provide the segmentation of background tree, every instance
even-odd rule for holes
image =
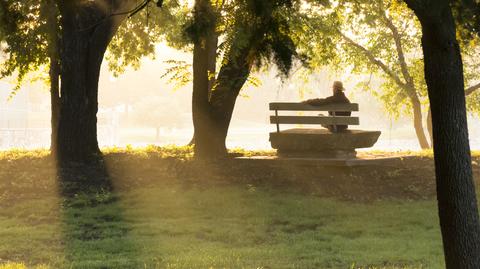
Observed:
[[[335,41],[335,52],[329,56],[336,58],[333,63],[335,69],[350,70],[356,74],[377,74],[384,78],[380,88],[372,88],[368,81],[357,84],[363,89],[367,89],[382,101],[387,112],[396,118],[402,115],[412,115],[414,129],[421,148],[430,148],[424,126],[430,127],[430,112],[425,123],[424,111],[428,109],[427,91],[423,73],[423,61],[420,44],[421,32],[420,26],[412,11],[407,8],[405,4],[395,1],[381,0],[383,1],[341,1],[327,9],[319,11],[309,10],[305,12],[306,16],[305,21],[311,31],[304,34],[306,39],[319,29],[326,30],[331,34],[329,38]],[[480,88],[478,72],[478,65],[475,60],[478,56],[478,42],[465,42],[462,48],[467,59],[472,59],[465,64],[466,82],[469,86],[466,91],[470,111],[478,113],[480,109],[476,90]],[[318,46],[314,45],[311,54],[313,59],[317,58],[318,52],[324,50],[324,43]]]
[[[208,90],[209,76],[207,66],[209,49],[206,42],[211,34],[215,31],[217,18],[210,1],[200,0],[196,1],[192,24],[187,31],[194,42],[193,63],[193,90],[192,107],[195,132],[195,153],[198,158],[220,158],[226,156],[227,152],[225,142],[235,103],[241,89],[247,80],[254,66],[259,67],[267,60],[272,60],[283,74],[287,74],[291,67],[293,58],[297,56],[293,40],[290,35],[290,29],[287,18],[287,14],[294,3],[281,1],[235,1],[231,11],[234,19],[225,36],[225,42],[221,44],[225,48],[222,63],[210,95]]]

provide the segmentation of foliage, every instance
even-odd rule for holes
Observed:
[[[34,150],[16,149],[11,149],[7,151],[0,151],[0,160],[8,160],[13,161],[19,159],[33,159],[44,158],[50,154],[51,153],[47,150],[43,149]]]
[[[174,86],[173,90],[177,90],[184,87],[193,81],[193,75],[191,71],[192,65],[183,61],[172,60],[168,60],[164,62],[170,65],[161,76],[161,78],[166,78],[168,83]]]
[[[130,18],[121,26],[109,46],[106,56],[110,70],[117,76],[124,72],[128,66],[138,69],[142,58],[147,56],[154,57],[157,43],[164,41],[170,46],[179,49],[188,49],[188,44],[183,37],[182,26],[185,22],[189,9],[187,3],[181,3],[176,0],[165,0],[161,8],[157,7],[152,1],[146,7]]]
[[[298,43],[312,58],[311,68],[320,68],[325,61],[334,69],[351,72],[358,75],[374,74],[382,78],[379,88],[372,84],[369,77],[357,84],[358,88],[372,92],[384,105],[387,112],[395,118],[412,113],[412,105],[408,97],[409,95],[404,86],[410,81],[408,75],[412,78],[415,91],[423,104],[427,107],[428,101],[423,72],[423,56],[421,52],[421,27],[413,13],[404,3],[399,1],[383,0],[379,1],[333,1],[329,7],[314,5],[305,10],[302,19],[305,30],[299,35],[306,41]],[[467,88],[479,82],[478,47],[478,38],[474,38],[462,43],[462,51],[465,62],[465,83]],[[477,94],[468,96],[468,106],[472,112],[479,113],[480,109]],[[403,52],[399,52],[396,46],[395,34],[392,29],[398,32],[400,45]],[[400,57],[405,57],[407,76],[403,72],[401,65]],[[324,40],[317,41],[315,37],[319,31]]]
[[[480,35],[480,2],[475,0],[460,0],[456,1],[452,1],[451,5],[457,25],[458,33],[459,31],[460,40],[464,43],[476,38]]]
[[[237,11],[235,25],[231,28],[234,32],[231,38],[226,37],[226,44],[230,51],[239,51],[242,47],[251,46],[252,60],[257,68],[259,68],[267,63],[273,62],[277,67],[281,75],[287,76],[295,59],[304,60],[302,55],[297,52],[289,19],[297,13],[299,3],[286,0],[256,1],[246,0],[244,1],[239,1],[238,6],[244,8]]]
[[[167,79],[167,83],[173,85],[173,90],[175,91],[183,88],[193,81],[193,75],[191,71],[192,65],[184,61],[168,60],[164,62],[171,65],[167,68],[161,78]],[[261,80],[257,76],[250,75],[247,80],[242,90],[244,90],[249,86],[257,88],[261,86],[262,84]],[[241,93],[241,97],[249,97],[245,93]],[[214,74],[211,75],[214,76]]]
[[[131,66],[135,69],[139,67],[141,58],[145,56],[154,56],[156,43],[163,41],[173,48],[188,51],[192,50],[191,41],[196,32],[201,33],[206,29],[208,24],[214,23],[215,34],[220,37],[221,42],[218,46],[217,55],[217,71],[235,56],[233,52],[227,58],[227,52],[237,51],[243,47],[252,45],[250,40],[255,40],[255,46],[252,60],[258,68],[264,64],[269,64],[271,59],[275,62],[283,74],[287,73],[291,66],[292,56],[296,55],[294,43],[290,36],[294,34],[289,29],[289,24],[291,4],[285,5],[284,1],[265,1],[260,5],[255,1],[243,1],[236,0],[212,1],[212,7],[211,22],[194,23],[192,10],[188,1],[166,0],[161,9],[151,7],[141,11],[125,23],[111,42],[106,58],[115,75],[122,74],[127,66]],[[176,90],[185,86],[192,81],[191,64],[174,59],[170,59],[165,62],[171,66],[160,75]],[[257,78],[250,76],[247,81],[246,86],[257,86],[261,83]],[[257,31],[258,36],[251,37],[254,28],[262,29]],[[215,77],[218,74],[211,74]]]
[[[397,1],[356,1],[352,2],[343,2],[331,7],[329,11],[332,22],[330,22],[332,38],[336,43],[334,55],[337,59],[338,68],[346,69],[351,66],[351,71],[355,74],[366,74],[373,73],[385,78],[380,89],[373,88],[369,82],[364,82],[358,85],[363,89],[369,89],[383,102],[388,112],[397,117],[401,114],[411,113],[408,97],[404,90],[396,83],[394,79],[377,65],[374,60],[381,62],[394,74],[400,74],[400,66],[394,40],[390,30],[383,19],[384,14],[389,14],[392,21],[398,22],[399,18],[403,19],[403,23],[398,30],[402,35],[402,42],[405,53],[410,53],[415,46],[419,46],[419,34],[416,23],[408,12],[407,8],[402,5],[397,4]],[[409,63],[410,68],[421,69],[418,65],[420,61],[413,61]],[[426,92],[424,86],[419,91],[420,96],[425,96]]]
[[[16,86],[12,91],[12,96],[18,90],[29,74],[39,71],[43,71],[42,67],[49,64],[49,42],[52,38],[49,33],[51,32],[51,27],[55,28],[57,25],[50,25],[47,18],[52,12],[56,13],[57,11],[52,2],[47,0],[37,1],[23,1],[3,0],[0,5],[0,20],[3,26],[0,32],[0,39],[2,42],[1,52],[5,57],[0,68],[0,78],[12,76],[16,77]]]
[[[48,81],[45,70],[49,63],[49,52],[53,49],[52,42],[56,42],[59,32],[58,21],[49,21],[48,16],[59,18],[58,12],[54,0],[33,1],[29,0],[25,1],[1,0],[0,5],[0,39],[2,52],[5,56],[0,71],[0,78],[15,76],[16,86],[11,93],[14,94],[30,74],[35,79],[39,79],[37,73],[41,73],[40,79]],[[138,69],[142,56],[154,55],[156,42],[160,40],[161,35],[159,26],[162,25],[166,28],[175,23],[169,11],[180,9],[177,5],[175,0],[165,2],[166,9],[158,9],[151,1],[147,8],[132,16],[121,27],[110,44],[106,56],[109,68],[113,71],[114,75],[118,75],[123,72],[128,65]],[[56,33],[56,37],[51,34]]]
[[[192,159],[193,155],[193,146],[178,146],[174,145],[166,146],[161,146],[150,145],[144,148],[135,148],[128,146],[125,148],[120,148],[116,147],[103,149],[104,154],[127,154],[134,158],[144,158],[148,159],[150,156],[154,155],[159,158],[174,158],[182,160]]]

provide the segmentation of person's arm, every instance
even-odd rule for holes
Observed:
[[[316,106],[328,104],[332,103],[334,100],[333,101],[333,96],[325,98],[323,98],[309,99],[302,102],[302,103],[311,105]]]

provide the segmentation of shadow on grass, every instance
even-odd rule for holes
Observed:
[[[130,227],[123,215],[123,210],[119,202],[119,195],[115,192],[110,175],[105,167],[103,159],[99,159],[91,163],[87,164],[72,163],[59,165],[58,172],[60,193],[63,198],[63,223],[65,246],[65,268],[138,268],[142,267],[138,260],[137,250],[133,241],[129,235]]]
[[[372,168],[331,170],[323,167],[282,165],[232,160],[202,164],[183,157],[171,150],[159,149],[155,152],[110,153],[97,163],[87,165],[71,164],[58,171],[55,162],[44,156],[7,157],[0,161],[0,269],[3,261],[19,263],[23,262],[28,266],[45,265],[49,268],[349,268],[355,261],[360,266],[379,265],[375,268],[401,268],[393,265],[414,265],[406,268],[442,268],[441,240],[433,200],[409,200],[431,188],[426,172],[412,169],[426,164],[415,160],[393,174],[389,169]],[[416,172],[406,173],[407,168]]]

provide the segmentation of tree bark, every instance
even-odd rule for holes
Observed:
[[[206,36],[205,39],[206,46],[205,51],[208,57],[207,62],[208,62],[207,66],[208,82],[208,98],[210,99],[211,95],[216,79],[216,67],[217,61],[218,39],[218,34],[214,32]],[[190,141],[187,145],[191,146],[195,145],[195,131]]]
[[[433,143],[433,131],[432,120],[431,109],[429,106],[427,117],[427,128],[429,136],[430,142],[433,148],[434,141]]]
[[[195,142],[195,148],[194,146],[195,157],[202,158],[209,156],[209,152],[212,151],[209,134],[213,127],[212,112],[209,101],[209,85],[208,68],[209,58],[207,44],[208,35],[214,32],[214,25],[209,25],[211,29],[205,29],[203,34],[199,34],[194,41],[193,52],[193,81],[192,104],[192,113]],[[197,23],[206,18],[210,13],[212,8],[208,0],[197,0],[195,3],[194,18]]]
[[[45,10],[46,21],[48,29],[48,41],[49,69],[50,90],[51,112],[51,137],[50,150],[54,155],[57,150],[57,138],[60,107],[60,82],[59,78],[60,74],[59,40],[59,28],[57,16],[58,16],[58,9],[54,0],[49,0],[45,3],[49,8]]]
[[[60,116],[58,124],[57,153],[61,161],[87,161],[100,154],[97,138],[97,120],[96,116],[98,109],[98,84],[101,64],[108,44],[127,14],[116,16],[109,16],[110,9],[106,8],[98,3],[86,3],[59,1],[59,7],[61,18],[60,22],[62,30],[61,45],[61,99]],[[123,1],[116,1],[115,4],[122,6]],[[113,5],[112,10],[117,10]]]
[[[236,101],[241,89],[250,75],[251,65],[248,59],[249,57],[250,47],[248,46],[236,51],[231,51],[229,57],[227,57],[227,63],[223,65],[219,72],[216,88],[212,93],[210,102],[213,108],[215,120],[214,122],[216,126],[211,134],[215,143],[219,143],[214,147],[221,148],[226,148],[225,144]]]
[[[428,1],[420,1],[406,0],[407,4],[414,10],[422,26],[422,44],[425,66],[425,75],[432,112],[432,119],[438,207],[446,265],[447,269],[475,269],[480,268],[480,227],[475,189],[472,176],[471,162],[466,113],[463,70],[459,46],[456,37],[455,23],[448,0]]]
[[[422,113],[421,104],[418,98],[411,98],[410,97],[413,108],[413,117],[414,127],[419,144],[421,148],[422,149],[426,149],[430,148],[430,146],[426,137],[425,132],[423,126],[423,118]]]
[[[51,112],[51,139],[50,148],[51,152],[55,154],[57,150],[58,134],[58,128],[60,112],[60,93],[59,84],[60,68],[59,63],[58,55],[50,55],[50,68],[49,72],[50,86]]]
[[[202,50],[197,44],[194,48],[194,96],[193,100],[198,103],[194,106],[197,110],[195,118],[197,118],[197,124],[194,119],[195,135],[195,156],[205,159],[223,158],[227,156],[226,139],[236,100],[240,91],[247,79],[250,73],[251,65],[249,61],[249,53],[251,49],[248,45],[238,50],[230,51],[227,56],[227,61],[220,70],[215,83],[215,87],[213,91],[207,91],[204,89],[208,83],[208,79],[205,79],[205,75],[208,71],[202,64],[208,61],[205,51],[208,51],[208,46]],[[195,87],[203,87],[202,90]],[[197,81],[195,78],[197,74]]]
[[[208,54],[206,53],[207,49],[204,42],[199,41],[194,44],[193,57],[193,82],[192,105],[192,113],[194,128],[194,133],[195,141],[194,148],[195,156],[199,158],[206,158],[219,157],[226,154],[226,148],[213,148],[214,143],[209,133],[214,132],[213,128],[215,128],[212,109],[209,102],[209,91],[208,86],[209,82],[208,75]]]

